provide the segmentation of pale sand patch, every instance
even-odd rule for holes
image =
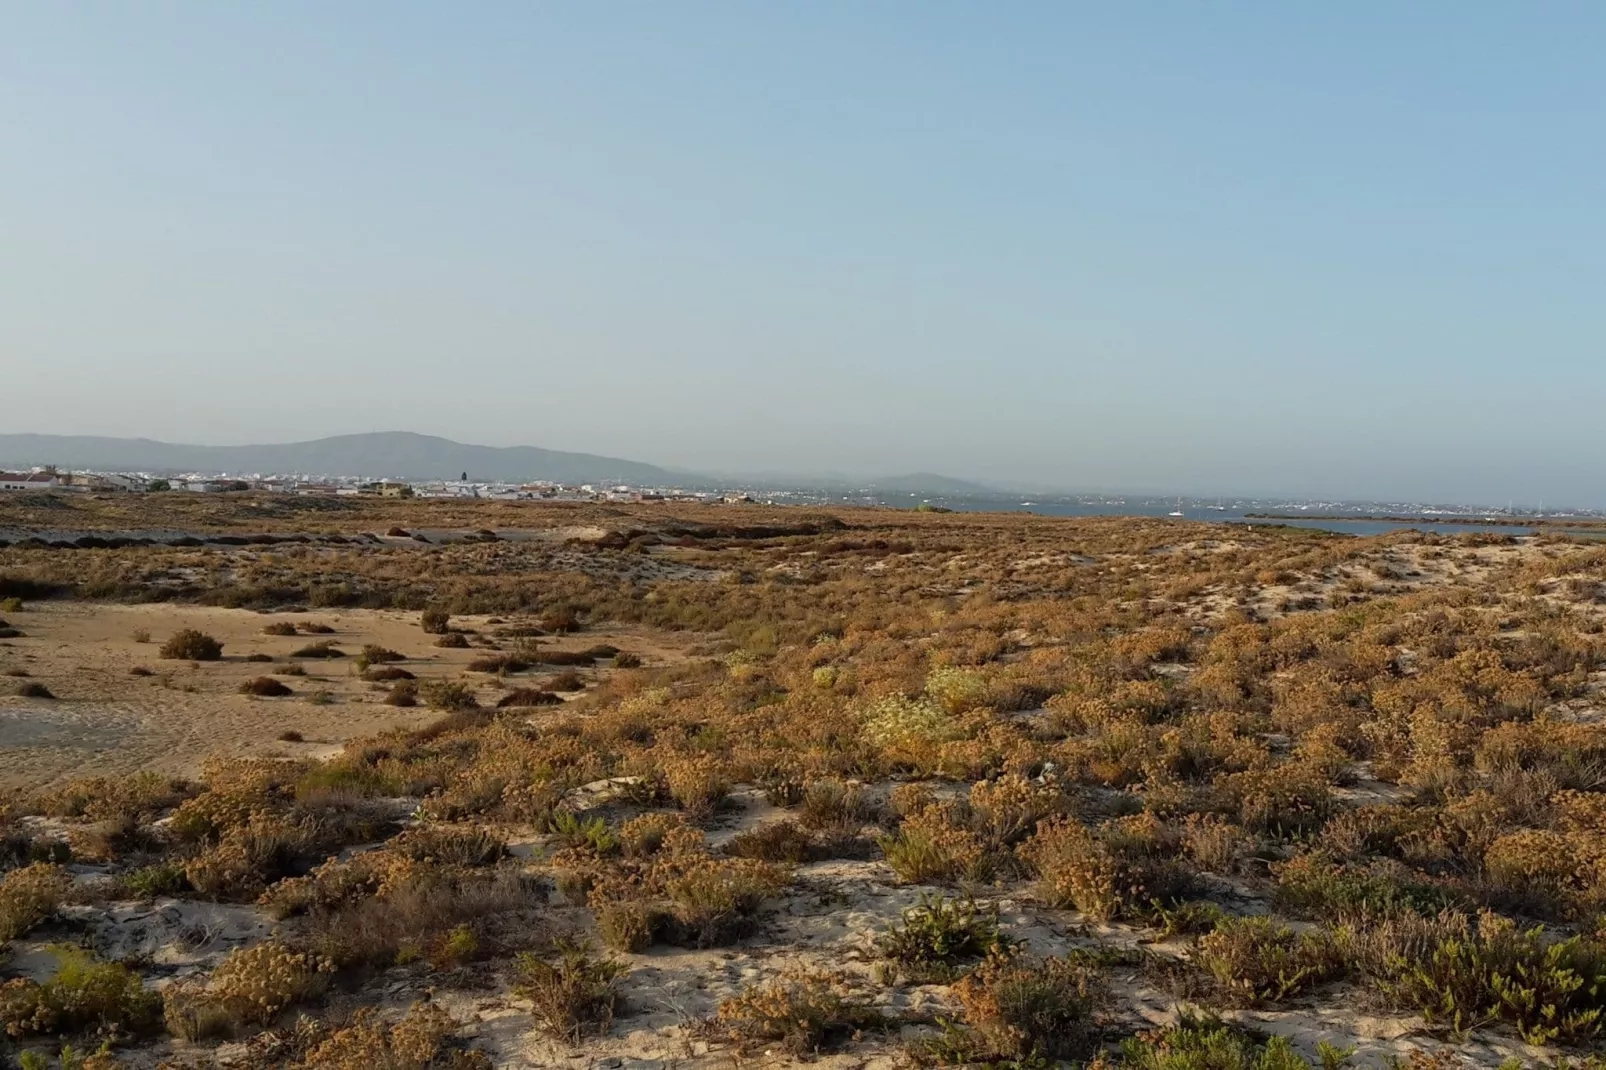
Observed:
[[[362,681],[355,660],[365,643],[387,647],[407,656],[400,665],[422,679],[463,676],[468,662],[495,652],[486,648],[442,649],[420,627],[416,612],[340,609],[269,615],[248,610],[164,604],[134,606],[76,602],[40,602],[7,617],[25,636],[0,642],[0,673],[22,669],[27,679],[0,676],[0,788],[31,788],[62,779],[150,770],[193,777],[208,755],[328,757],[349,741],[396,727],[416,729],[439,716],[425,707],[399,708],[381,703],[388,686]],[[680,659],[697,637],[619,627],[539,640],[544,648],[572,651],[606,643],[643,656],[649,665]],[[171,634],[186,627],[203,631],[223,642],[223,660],[201,663],[160,659],[158,646]],[[507,687],[532,687],[557,668],[539,667],[501,681],[483,673],[464,676],[477,686],[481,705],[492,706]],[[296,694],[265,700],[239,694],[241,684],[292,663],[302,665],[306,676],[279,676]],[[336,629],[331,635],[270,636],[263,626],[276,621],[314,621]],[[351,656],[328,660],[292,659],[291,652],[326,638]],[[45,684],[56,700],[20,698],[12,692],[24,681]],[[489,634],[495,627],[485,617],[460,617],[452,624]],[[580,674],[592,683],[614,670],[585,668]],[[304,742],[280,742],[279,735],[299,731]],[[251,653],[272,656],[272,664],[246,661]],[[132,676],[135,667],[148,668],[154,676]],[[139,631],[150,633],[150,642],[136,642]],[[328,703],[311,701],[323,692]]]

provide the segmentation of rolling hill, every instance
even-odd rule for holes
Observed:
[[[296,443],[232,446],[208,446],[173,444],[144,439],[0,433],[0,466],[55,465],[62,468],[119,471],[336,475],[423,480],[456,478],[466,471],[471,479],[491,481],[549,480],[570,483],[683,484],[695,478],[636,461],[522,446],[502,448],[468,445],[442,438],[406,432],[381,432],[338,436]]]

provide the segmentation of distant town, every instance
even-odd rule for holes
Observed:
[[[0,491],[57,491],[95,493],[150,493],[154,492],[223,493],[254,491],[312,496],[347,496],[397,498],[476,498],[480,499],[631,502],[674,501],[692,502],[753,501],[748,493],[699,490],[671,487],[636,487],[623,484],[568,484],[541,480],[519,483],[475,480],[465,471],[459,479],[417,482],[363,477],[312,476],[293,474],[184,474],[162,475],[138,472],[66,471],[47,466],[24,472],[0,472]]]

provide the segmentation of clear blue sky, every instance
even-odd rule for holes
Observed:
[[[0,13],[0,429],[238,444],[385,428],[606,453],[705,471],[909,471],[1106,488],[1606,504],[1606,5],[1595,3],[472,3],[5,3]]]

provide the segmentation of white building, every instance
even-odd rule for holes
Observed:
[[[0,491],[21,491],[54,488],[59,484],[56,474],[46,472],[14,473],[0,472]]]

